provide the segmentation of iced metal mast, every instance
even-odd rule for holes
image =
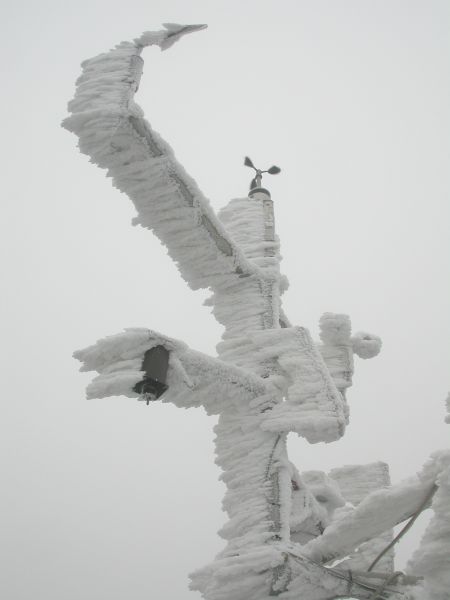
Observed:
[[[401,578],[387,566],[387,578],[367,568],[371,562],[379,568],[385,557],[372,546],[377,537],[418,510],[436,476],[382,493],[391,507],[388,518],[372,518],[386,507],[370,493],[390,484],[377,465],[362,465],[358,476],[359,492],[365,476],[368,480],[363,493],[369,500],[334,524],[333,509],[349,500],[357,505],[353,483],[355,470],[337,470],[329,476],[318,472],[323,484],[320,493],[314,493],[314,485],[287,460],[286,436],[293,431],[311,443],[336,441],[343,435],[349,414],[345,396],[353,371],[353,354],[369,359],[379,352],[382,341],[368,333],[352,334],[348,316],[325,312],[320,321],[320,342],[314,342],[305,326],[291,326],[281,309],[280,296],[286,288],[286,279],[280,274],[278,244],[274,224],[273,205],[269,191],[262,187],[262,175],[281,172],[276,165],[260,171],[247,156],[244,163],[255,170],[248,197],[234,199],[216,215],[206,198],[177,161],[170,146],[154,132],[133,99],[142,71],[141,52],[145,46],[157,45],[164,51],[183,35],[206,27],[165,24],[165,30],[145,33],[132,42],[122,42],[111,51],[84,62],[75,97],[69,104],[70,115],[63,125],[79,137],[79,148],[112,177],[114,185],[129,196],[138,212],[133,222],[152,231],[165,245],[191,289],[209,289],[212,295],[208,302],[216,319],[225,327],[222,341],[217,345],[218,359],[192,350],[184,343],[146,328],[134,328],[106,338],[74,354],[83,364],[82,370],[98,371],[86,392],[90,399],[121,395],[150,402],[159,398],[183,408],[203,406],[208,414],[219,415],[215,428],[217,461],[227,488],[223,506],[229,518],[220,533],[227,544],[213,562],[192,575],[192,586],[208,600],[267,600],[276,595],[282,600],[306,599],[325,600],[350,596],[364,600],[384,599],[407,600]],[[321,504],[324,496],[335,503],[328,513]],[[349,572],[357,563],[361,568],[357,579]],[[333,569],[328,563],[337,559],[344,561]],[[336,484],[349,494],[333,491]]]

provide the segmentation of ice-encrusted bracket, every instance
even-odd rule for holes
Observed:
[[[272,331],[262,332],[253,336],[256,345],[277,353],[277,361],[288,380],[287,400],[272,409],[261,426],[265,431],[282,432],[295,431],[311,443],[335,441],[341,437],[345,431],[346,413],[343,396],[337,388],[317,347],[314,343],[307,329],[303,327],[293,327]]]
[[[381,339],[373,334],[358,333],[351,337],[351,324],[348,315],[330,313],[325,313],[320,320],[320,330],[321,344],[314,343],[308,330],[303,327],[293,327],[254,333],[250,336],[259,359],[275,358],[287,380],[287,399],[273,408],[262,425],[263,430],[275,432],[295,432],[311,443],[336,441],[344,434],[349,414],[345,393],[347,388],[351,386],[354,368],[353,359],[354,354],[365,359],[372,358],[379,353],[381,346]]]

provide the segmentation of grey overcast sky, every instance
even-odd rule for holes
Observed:
[[[141,600],[151,597],[185,600],[198,596],[187,590],[187,573],[210,561],[223,544],[216,534],[224,519],[220,504],[224,489],[213,457],[213,421],[200,410],[181,411],[169,405],[149,405],[119,398],[85,402],[84,389],[92,375],[79,373],[71,353],[127,326],[147,326],[186,341],[193,348],[212,354],[222,331],[202,303],[207,293],[189,291],[158,241],[148,231],[130,227],[133,205],[75,148],[76,138],[59,127],[83,60],[165,22],[208,23],[210,29],[185,38],[165,53],[150,48],[144,53],[145,69],[138,100],[152,124],[174,148],[179,159],[217,209],[233,197],[246,195],[251,172],[241,165],[246,153],[261,165],[279,164],[284,171],[270,180],[286,273],[291,285],[283,301],[292,321],[317,333],[317,321],[324,311],[349,313],[355,330],[368,330],[383,337],[383,350],[375,360],[357,361],[353,387],[350,391],[351,423],[343,440],[330,445],[310,446],[291,435],[290,456],[300,470],[382,460],[390,463],[393,482],[416,472],[434,449],[449,447],[449,426],[444,424],[445,398],[450,387],[449,178],[450,4],[443,0],[345,0],[213,1],[17,0],[3,5],[1,42],[3,67],[2,121],[2,237],[3,251],[2,420],[1,565],[0,596],[6,600]],[[399,568],[420,538],[424,516],[399,549]]]

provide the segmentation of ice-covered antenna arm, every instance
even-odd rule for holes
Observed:
[[[219,220],[194,181],[177,161],[170,146],[152,129],[133,99],[139,85],[143,62],[140,55],[144,45],[158,45],[164,49],[185,34],[205,28],[200,25],[186,26],[167,24],[165,30],[145,33],[133,42],[123,42],[110,51],[81,63],[84,71],[78,80],[75,96],[68,106],[71,115],[63,121],[63,126],[78,135],[80,151],[91,157],[91,161],[107,171],[115,186],[130,197],[138,213],[133,222],[152,230],[167,248],[183,277],[193,289],[234,285],[244,276],[260,275],[258,267],[249,261]]]
[[[163,384],[163,393],[156,393],[152,400],[161,397],[161,401],[168,402],[184,408],[203,406],[209,414],[217,414],[220,410],[229,405],[242,406],[257,398],[261,401],[276,401],[272,389],[264,380],[248,371],[188,348],[183,342],[144,328],[133,328],[100,340],[93,345],[74,353],[74,357],[82,362],[81,371],[97,371],[97,375],[87,388],[87,399],[121,396],[146,400],[145,387],[146,374],[153,375],[147,371],[151,366],[152,358],[145,374],[146,359],[152,349],[163,349],[167,356],[168,361],[167,368],[163,370],[164,380],[157,382]],[[158,357],[154,356],[155,366],[158,370]]]
[[[142,47],[156,44],[160,46],[161,50],[165,50],[170,47],[184,35],[190,33],[202,30],[207,28],[207,24],[189,25],[183,25],[171,23],[162,23],[166,30],[155,32],[149,31],[144,33],[138,38],[134,40],[137,46],[142,46]]]

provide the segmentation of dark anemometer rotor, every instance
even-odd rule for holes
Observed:
[[[274,175],[280,173],[281,169],[277,166],[273,165],[269,169],[265,170],[261,170],[256,168],[250,158],[246,156],[244,161],[244,165],[254,169],[256,173],[250,184],[250,190],[254,190],[256,188],[260,188],[262,180],[262,173],[268,173]]]

